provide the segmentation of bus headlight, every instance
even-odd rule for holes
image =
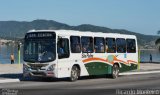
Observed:
[[[49,66],[47,70],[48,71],[53,71],[54,70],[56,65],[54,64],[53,64]]]

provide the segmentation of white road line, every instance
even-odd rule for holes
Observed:
[[[18,79],[0,79],[0,83],[5,83],[16,82],[20,82],[20,80]]]
[[[158,73],[160,73],[160,71],[145,71],[143,72],[128,72],[118,74],[120,75],[135,75],[138,74],[136,75],[145,74]],[[18,79],[0,79],[0,83],[7,83],[16,82],[20,82],[20,80]]]
[[[160,73],[160,71],[146,71],[142,72],[128,72],[118,74],[120,75],[135,75],[138,74],[136,75],[141,74],[147,74],[156,73]]]

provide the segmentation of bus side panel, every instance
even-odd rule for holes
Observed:
[[[111,72],[112,64],[108,63],[106,60],[106,53],[93,53],[93,58],[87,58],[83,59],[83,61],[87,70],[90,76],[91,75],[95,75],[110,74]]]
[[[94,57],[93,58],[89,58],[83,59],[83,61],[87,70],[90,76],[91,75],[96,75],[107,74],[111,74],[112,70],[112,65],[113,67],[114,63],[118,63],[120,67],[120,72],[123,72],[137,69],[137,64],[138,66],[137,62],[138,58],[136,57],[138,57],[138,53],[130,53],[126,54],[126,53],[107,54],[103,53],[105,54],[94,54]]]
[[[138,53],[137,52],[135,53],[128,53],[127,56],[127,63],[120,62],[121,65],[120,72],[131,71],[132,70],[136,70],[138,66]]]
[[[134,53],[126,53],[126,58],[125,62],[120,62],[121,68],[120,67],[120,72],[131,71],[132,70],[136,70],[138,67],[138,48],[137,39],[135,39],[136,43],[136,52]],[[120,58],[118,59],[122,59],[124,58]]]
[[[91,75],[96,75],[107,74],[111,73],[111,70],[112,66],[102,62],[91,62],[89,63],[88,63],[85,65],[90,76]]]
[[[70,58],[65,58],[67,59],[58,59],[58,63],[57,61],[58,65],[58,78],[69,77],[70,73],[70,69],[71,65],[70,63],[73,63],[68,59]]]
[[[66,59],[59,59],[58,62],[58,78],[69,77],[70,77],[72,68],[74,65],[79,65],[80,69],[80,76],[88,76],[89,75],[85,67],[83,61],[82,63],[81,54],[72,53],[71,55],[70,53],[70,57]]]
[[[136,70],[138,65],[136,64],[130,64],[130,66],[123,64],[125,63],[120,63],[122,67],[120,68],[120,72],[124,72],[134,70]]]
[[[82,54],[80,53],[71,53],[70,57],[70,61],[71,59],[72,61],[70,69],[72,69],[73,65],[78,65],[80,68],[80,76],[88,76],[89,75],[83,62],[82,61]]]

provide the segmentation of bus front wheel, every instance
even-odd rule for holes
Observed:
[[[70,81],[73,82],[77,80],[78,80],[80,70],[76,67],[78,66],[73,66],[71,72]]]
[[[112,78],[114,79],[118,77],[119,75],[119,66],[116,64],[114,64],[112,68]]]

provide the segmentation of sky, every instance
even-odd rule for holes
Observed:
[[[21,21],[31,21],[36,19],[40,19],[53,20],[58,22],[65,23],[71,25],[90,24],[98,26],[102,26],[114,29],[125,29],[131,31],[148,35],[156,35],[158,30],[160,30],[160,0],[0,0],[0,21],[8,21],[12,20]]]

